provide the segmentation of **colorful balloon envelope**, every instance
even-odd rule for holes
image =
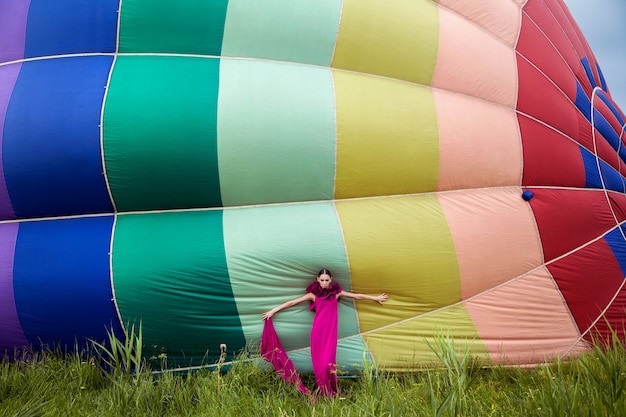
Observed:
[[[346,300],[340,302],[338,359],[341,370],[355,371],[367,360],[386,370],[414,370],[437,358],[429,346],[438,337],[450,338],[458,348],[496,364],[533,364],[586,351],[596,339],[626,336],[625,115],[613,101],[596,59],[562,0],[262,0],[54,0],[5,0],[0,5],[0,349],[9,354],[26,346],[85,346],[89,340],[105,341],[108,330],[121,337],[141,322],[146,355],[165,353],[171,368],[215,364],[223,342],[231,354],[257,346],[262,330],[261,313],[301,294],[320,268],[328,268],[346,291],[390,295],[386,304]],[[310,371],[309,332],[313,314],[301,305],[276,315],[273,323],[298,369]]]

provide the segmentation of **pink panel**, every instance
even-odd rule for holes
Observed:
[[[470,97],[439,90],[432,90],[437,112],[440,141],[440,168],[437,187],[438,191],[445,190],[514,185],[521,184],[522,168],[522,150],[520,134],[516,116],[514,110]]]
[[[447,9],[439,7],[440,26],[438,58],[431,84],[434,87],[462,93],[494,102],[513,108],[516,102],[517,90],[517,68],[514,49],[503,43],[486,31]]]
[[[30,0],[3,0],[0,4],[0,62],[7,62],[21,60],[24,56],[24,49]]]
[[[439,5],[447,8],[453,11],[478,25],[502,40],[510,46],[514,48],[519,32],[521,11],[519,6],[511,2],[499,0],[484,0],[478,1],[456,0],[439,0]]]
[[[2,147],[5,121],[7,112],[15,84],[20,72],[22,64],[20,63],[5,65],[0,67],[0,219],[4,220],[16,218],[15,214],[8,191],[5,179],[2,157]]]
[[[542,267],[521,278],[471,299],[464,304],[474,322],[481,339],[487,347],[495,363],[535,364],[567,354],[577,355],[587,349],[585,342],[581,340],[576,326],[557,288],[548,271]]]
[[[521,197],[522,189],[517,187],[480,189],[451,193],[439,193],[438,198],[447,219],[457,253],[461,285],[461,298],[465,300],[477,294],[491,289],[541,265],[543,261],[539,236],[530,207]]]
[[[0,223],[0,330],[0,359],[7,350],[10,357],[14,348],[28,345],[28,341],[23,331],[18,314],[14,297],[13,278],[14,258],[15,248],[19,227],[19,223]]]

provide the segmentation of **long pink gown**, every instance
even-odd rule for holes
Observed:
[[[322,288],[317,281],[307,287],[307,292],[315,294],[315,299],[308,308],[315,313],[310,336],[311,355],[318,393],[327,397],[337,396],[336,351],[337,347],[338,325],[338,300],[337,296],[342,290],[340,286],[334,282],[327,288]],[[288,382],[298,387],[301,392],[308,394],[307,390],[297,374],[294,366],[284,351],[270,319],[266,320],[261,343],[261,354],[264,359],[272,363],[278,374]]]

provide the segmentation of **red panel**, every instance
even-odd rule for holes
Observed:
[[[542,74],[538,71],[521,56],[517,55],[519,85],[517,109],[521,112],[537,119],[551,126],[573,138],[577,137],[579,131],[578,124],[578,117],[579,111],[569,99],[560,91]]]
[[[521,133],[523,149],[523,159],[524,163],[522,185],[527,186],[548,185],[584,188],[586,181],[585,171],[579,145],[561,134],[534,120],[519,114],[518,119]]]
[[[611,202],[611,205],[615,214],[617,218],[620,223],[626,221],[626,195],[616,192],[609,192],[609,198]]]
[[[573,44],[580,58],[587,57],[590,63],[594,77],[596,85],[601,86],[599,75],[596,66],[596,60],[590,47],[572,15],[561,0],[544,0],[551,12],[555,17],[559,24]]]
[[[570,41],[550,10],[546,6],[543,0],[529,0],[523,8],[523,12],[529,16],[546,35],[548,39],[552,42],[568,64],[581,84],[588,96],[590,96],[592,89],[581,63],[581,58],[585,56],[584,51],[577,39]],[[573,45],[573,44],[578,46],[578,52]]]
[[[530,202],[540,234],[544,253],[544,260],[547,262],[565,254],[599,237],[609,230],[615,227],[616,223],[605,196],[603,190],[531,189],[535,195]]]
[[[626,287],[623,287],[605,314],[596,325],[593,332],[587,335],[587,340],[592,341],[593,338],[599,339],[606,343],[611,343],[613,335],[617,337],[622,341],[626,341]]]
[[[554,263],[547,266],[561,291],[568,306],[581,332],[586,332],[605,310],[618,291],[624,280],[622,271],[609,246],[603,238]]]
[[[575,78],[570,68],[555,48],[546,37],[528,17],[522,14],[522,25],[517,46],[517,51],[525,57],[558,86],[569,97],[572,102],[575,102],[577,91]]]
[[[566,14],[564,10],[566,9],[562,1],[560,0],[540,0],[544,3],[546,8],[556,21],[556,25],[564,32],[576,51],[577,55],[581,58],[587,55],[586,42],[580,32],[576,30],[573,24],[574,20],[571,14]]]

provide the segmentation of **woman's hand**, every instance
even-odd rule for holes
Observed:
[[[274,310],[271,310],[262,314],[262,320],[266,320],[271,319],[275,312]]]
[[[375,301],[382,305],[384,302],[388,300],[388,298],[389,298],[387,294],[384,293],[378,296],[374,297],[374,301]]]

